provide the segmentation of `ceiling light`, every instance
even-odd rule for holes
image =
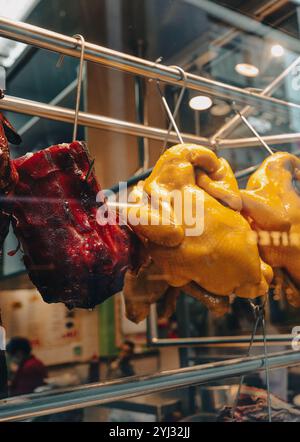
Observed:
[[[189,105],[192,109],[197,110],[205,110],[211,107],[212,105],[212,99],[207,96],[195,96],[189,101]]]
[[[281,45],[277,44],[276,44],[271,47],[271,54],[275,57],[281,57],[284,53],[284,49]]]
[[[236,73],[237,72],[241,75],[249,77],[256,77],[259,73],[259,69],[255,66],[250,64],[244,63],[240,63],[235,66]]]

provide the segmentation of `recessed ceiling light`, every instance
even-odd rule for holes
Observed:
[[[276,44],[271,47],[271,54],[275,57],[281,57],[284,53],[284,49],[281,45],[277,44]]]
[[[235,66],[236,73],[237,72],[241,75],[249,77],[255,77],[259,74],[259,70],[256,66],[246,63],[240,63]]]
[[[207,96],[195,96],[189,101],[189,105],[192,109],[197,110],[205,110],[211,107],[212,105],[212,99]]]

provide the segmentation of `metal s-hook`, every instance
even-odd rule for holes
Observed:
[[[178,139],[181,144],[183,144],[183,140],[181,135],[174,118],[172,113],[170,109],[166,99],[161,89],[159,80],[157,79],[156,78],[156,83],[159,94],[166,112],[168,116],[170,121],[170,125],[173,126],[174,129],[177,135]],[[159,63],[162,59],[162,57],[160,57],[154,62],[154,66]],[[168,138],[168,133],[167,136]]]
[[[235,112],[241,119],[244,123],[258,139],[266,150],[267,150],[270,155],[273,155],[274,152],[272,150],[258,133],[255,129],[250,123],[246,117],[236,108],[236,105],[234,101],[233,100],[232,104]]]
[[[184,83],[174,109],[173,116],[174,121],[176,117],[180,108],[186,89],[187,77],[187,73],[179,66],[175,66],[174,64],[173,68],[178,70],[181,76],[180,81],[181,79]],[[164,140],[163,149],[162,147],[162,154],[165,150],[168,142],[168,138],[172,128],[172,122],[170,122],[166,136]]]
[[[249,299],[248,301],[253,311],[254,317],[255,319],[253,327],[250,341],[246,356],[246,357],[250,357],[251,351],[257,331],[258,326],[260,321],[262,326],[263,338],[264,353],[265,369],[266,377],[267,397],[268,422],[272,422],[272,408],[271,401],[270,382],[268,361],[267,344],[266,334],[265,311],[266,304],[268,299],[268,295],[266,295],[264,301],[261,305],[255,304]],[[240,379],[238,388],[231,412],[232,418],[234,418],[235,412],[238,405],[240,395],[242,386],[244,382],[245,376],[244,374]]]
[[[74,37],[75,38],[79,41],[80,41],[81,46],[80,61],[78,74],[77,83],[76,101],[75,112],[74,122],[73,133],[73,141],[75,141],[77,137],[78,119],[79,110],[81,93],[81,89],[83,73],[84,58],[85,44],[85,40],[83,36],[79,34],[75,34]]]
[[[156,80],[157,88],[159,92],[160,96],[161,99],[167,114],[172,125],[177,135],[178,139],[181,144],[183,144],[183,140],[173,116],[166,99],[160,87],[159,80]]]
[[[76,141],[77,136],[78,120],[80,101],[81,93],[81,89],[83,73],[84,57],[85,45],[85,41],[84,37],[80,34],[76,34],[72,37],[78,40],[75,46],[75,50],[80,43],[81,48],[79,68],[77,80],[76,96],[75,111],[72,141]],[[56,64],[57,68],[61,67],[62,64],[65,56],[64,54],[61,54]]]

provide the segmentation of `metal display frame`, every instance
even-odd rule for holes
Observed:
[[[266,368],[265,356],[258,356],[229,360],[218,363],[212,363],[159,373],[151,376],[137,377],[120,381],[87,385],[57,392],[29,395],[19,400],[9,399],[0,403],[0,421],[22,420],[58,412],[92,406],[154,392],[163,392],[171,389],[196,385],[202,383],[245,374]],[[233,86],[196,75],[187,73],[184,81],[176,68],[155,63],[101,46],[87,42],[85,44],[84,59],[132,74],[162,81],[171,84],[189,88],[213,96],[220,97],[242,103],[252,106],[259,106],[265,109],[300,112],[300,104],[290,102],[269,96],[291,70],[291,66],[272,82],[267,91],[258,92]],[[28,24],[0,17],[0,36],[61,54],[80,58],[80,50],[77,39]],[[78,124],[142,137],[163,140],[167,134],[167,130],[80,111]],[[66,122],[74,122],[74,110],[39,102],[7,96],[0,103],[0,109]],[[178,340],[158,339],[153,306],[150,321],[151,345],[174,345],[178,346],[213,345],[241,345],[249,342],[249,336],[202,338],[185,338]],[[181,134],[185,142],[199,143],[212,148],[228,148],[255,147],[259,144],[257,138],[244,138],[232,140],[225,140],[218,137],[219,131],[211,140],[191,134]],[[277,368],[300,364],[300,351],[287,352],[268,354],[268,368]],[[299,141],[300,133],[294,133],[262,137],[270,144]],[[285,342],[291,343],[292,335],[274,335],[267,340],[272,343]],[[237,173],[244,177],[253,170],[253,167]],[[177,140],[176,132],[171,132],[168,139],[172,142]],[[129,181],[133,184],[139,177],[132,177]],[[263,337],[257,336],[255,341],[260,343]],[[228,123],[224,132],[228,133]],[[231,122],[229,129],[235,125]],[[144,171],[144,175],[151,171]]]
[[[193,74],[186,73],[184,80],[176,67],[170,67],[117,51],[98,45],[86,42],[85,46],[84,59],[112,68],[135,75],[139,75],[147,78],[160,80],[169,84],[183,86],[197,91],[251,105],[261,106],[265,109],[300,112],[300,104],[285,101],[269,96],[288,74],[294,65],[295,61],[261,93],[248,89],[241,88]],[[0,36],[44,49],[75,57],[80,59],[80,50],[77,39],[42,28],[25,23],[15,21],[0,17]],[[168,131],[157,128],[84,112],[79,113],[79,123],[90,127],[99,128],[155,139],[164,139]],[[69,122],[73,121],[75,112],[73,110],[34,101],[21,99],[16,97],[5,97],[0,104],[0,109],[61,121]],[[250,147],[258,145],[258,140],[253,138],[236,139],[231,147],[230,140],[219,140],[219,148],[229,148]],[[189,142],[197,142],[207,146],[212,146],[212,140],[190,134],[182,134],[184,141]],[[281,143],[286,136],[289,142],[300,139],[300,133],[269,137],[268,143]],[[177,141],[175,132],[170,133],[170,141]]]
[[[172,347],[176,346],[187,347],[220,347],[249,346],[249,335],[229,336],[198,337],[168,338],[159,338],[158,333],[157,318],[156,305],[152,304],[150,314],[148,320],[148,344],[152,347]],[[294,337],[292,334],[273,334],[265,336],[269,346],[270,345],[290,346]],[[263,335],[255,335],[253,339],[253,346],[264,346],[264,339]]]
[[[225,361],[205,364],[161,372],[152,375],[137,377],[125,378],[121,380],[91,384],[57,391],[40,393],[10,399],[0,402],[0,422],[15,421],[27,419],[50,414],[101,405],[142,395],[165,392],[176,389],[194,386],[201,384],[235,377],[266,369],[266,362],[264,356],[255,356],[232,359]],[[295,366],[300,364],[300,351],[290,351],[270,354],[268,358],[268,369],[276,369],[288,366]]]

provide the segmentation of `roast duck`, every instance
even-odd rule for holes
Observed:
[[[243,202],[243,212],[258,235],[258,241],[261,257],[275,270],[275,295],[280,296],[285,292],[288,302],[295,307],[300,307],[300,196],[296,186],[300,179],[300,159],[294,155],[286,152],[278,152],[266,158],[260,167],[249,179],[246,189],[241,191]]]
[[[8,188],[13,180],[13,190],[1,201],[6,218],[11,217],[14,232],[20,243],[24,256],[24,262],[30,278],[47,303],[62,302],[70,308],[74,307],[91,308],[122,289],[124,274],[128,266],[131,254],[132,235],[126,226],[112,225],[98,225],[96,218],[98,206],[96,200],[100,187],[93,172],[91,162],[84,144],[76,141],[70,144],[56,145],[35,153],[30,153],[11,162],[5,157],[2,161],[4,173],[9,168],[13,172],[11,180],[0,181],[3,187]],[[8,231],[1,226],[2,239]],[[9,152],[3,148],[1,158]]]
[[[143,246],[137,266],[127,271],[123,291],[128,319],[138,323],[148,315],[151,304],[160,300],[164,307],[164,314],[170,314],[174,310],[179,289],[201,301],[217,314],[222,314],[227,310],[229,296],[233,294],[240,297],[253,298],[265,295],[273,276],[271,267],[261,260],[256,242],[248,222],[241,214],[242,200],[234,174],[226,160],[218,157],[210,150],[201,146],[186,144],[181,144],[168,149],[159,159],[149,177],[134,188],[131,200],[137,204],[136,209],[128,207],[127,213],[130,226],[140,239]],[[178,213],[170,196],[173,191],[179,191],[183,198],[191,202],[192,211],[203,202],[203,228],[195,235],[190,235],[191,223],[187,223],[182,213]],[[137,212],[141,220],[140,223],[131,222],[133,209]],[[166,214],[172,222],[164,224],[162,218]]]

